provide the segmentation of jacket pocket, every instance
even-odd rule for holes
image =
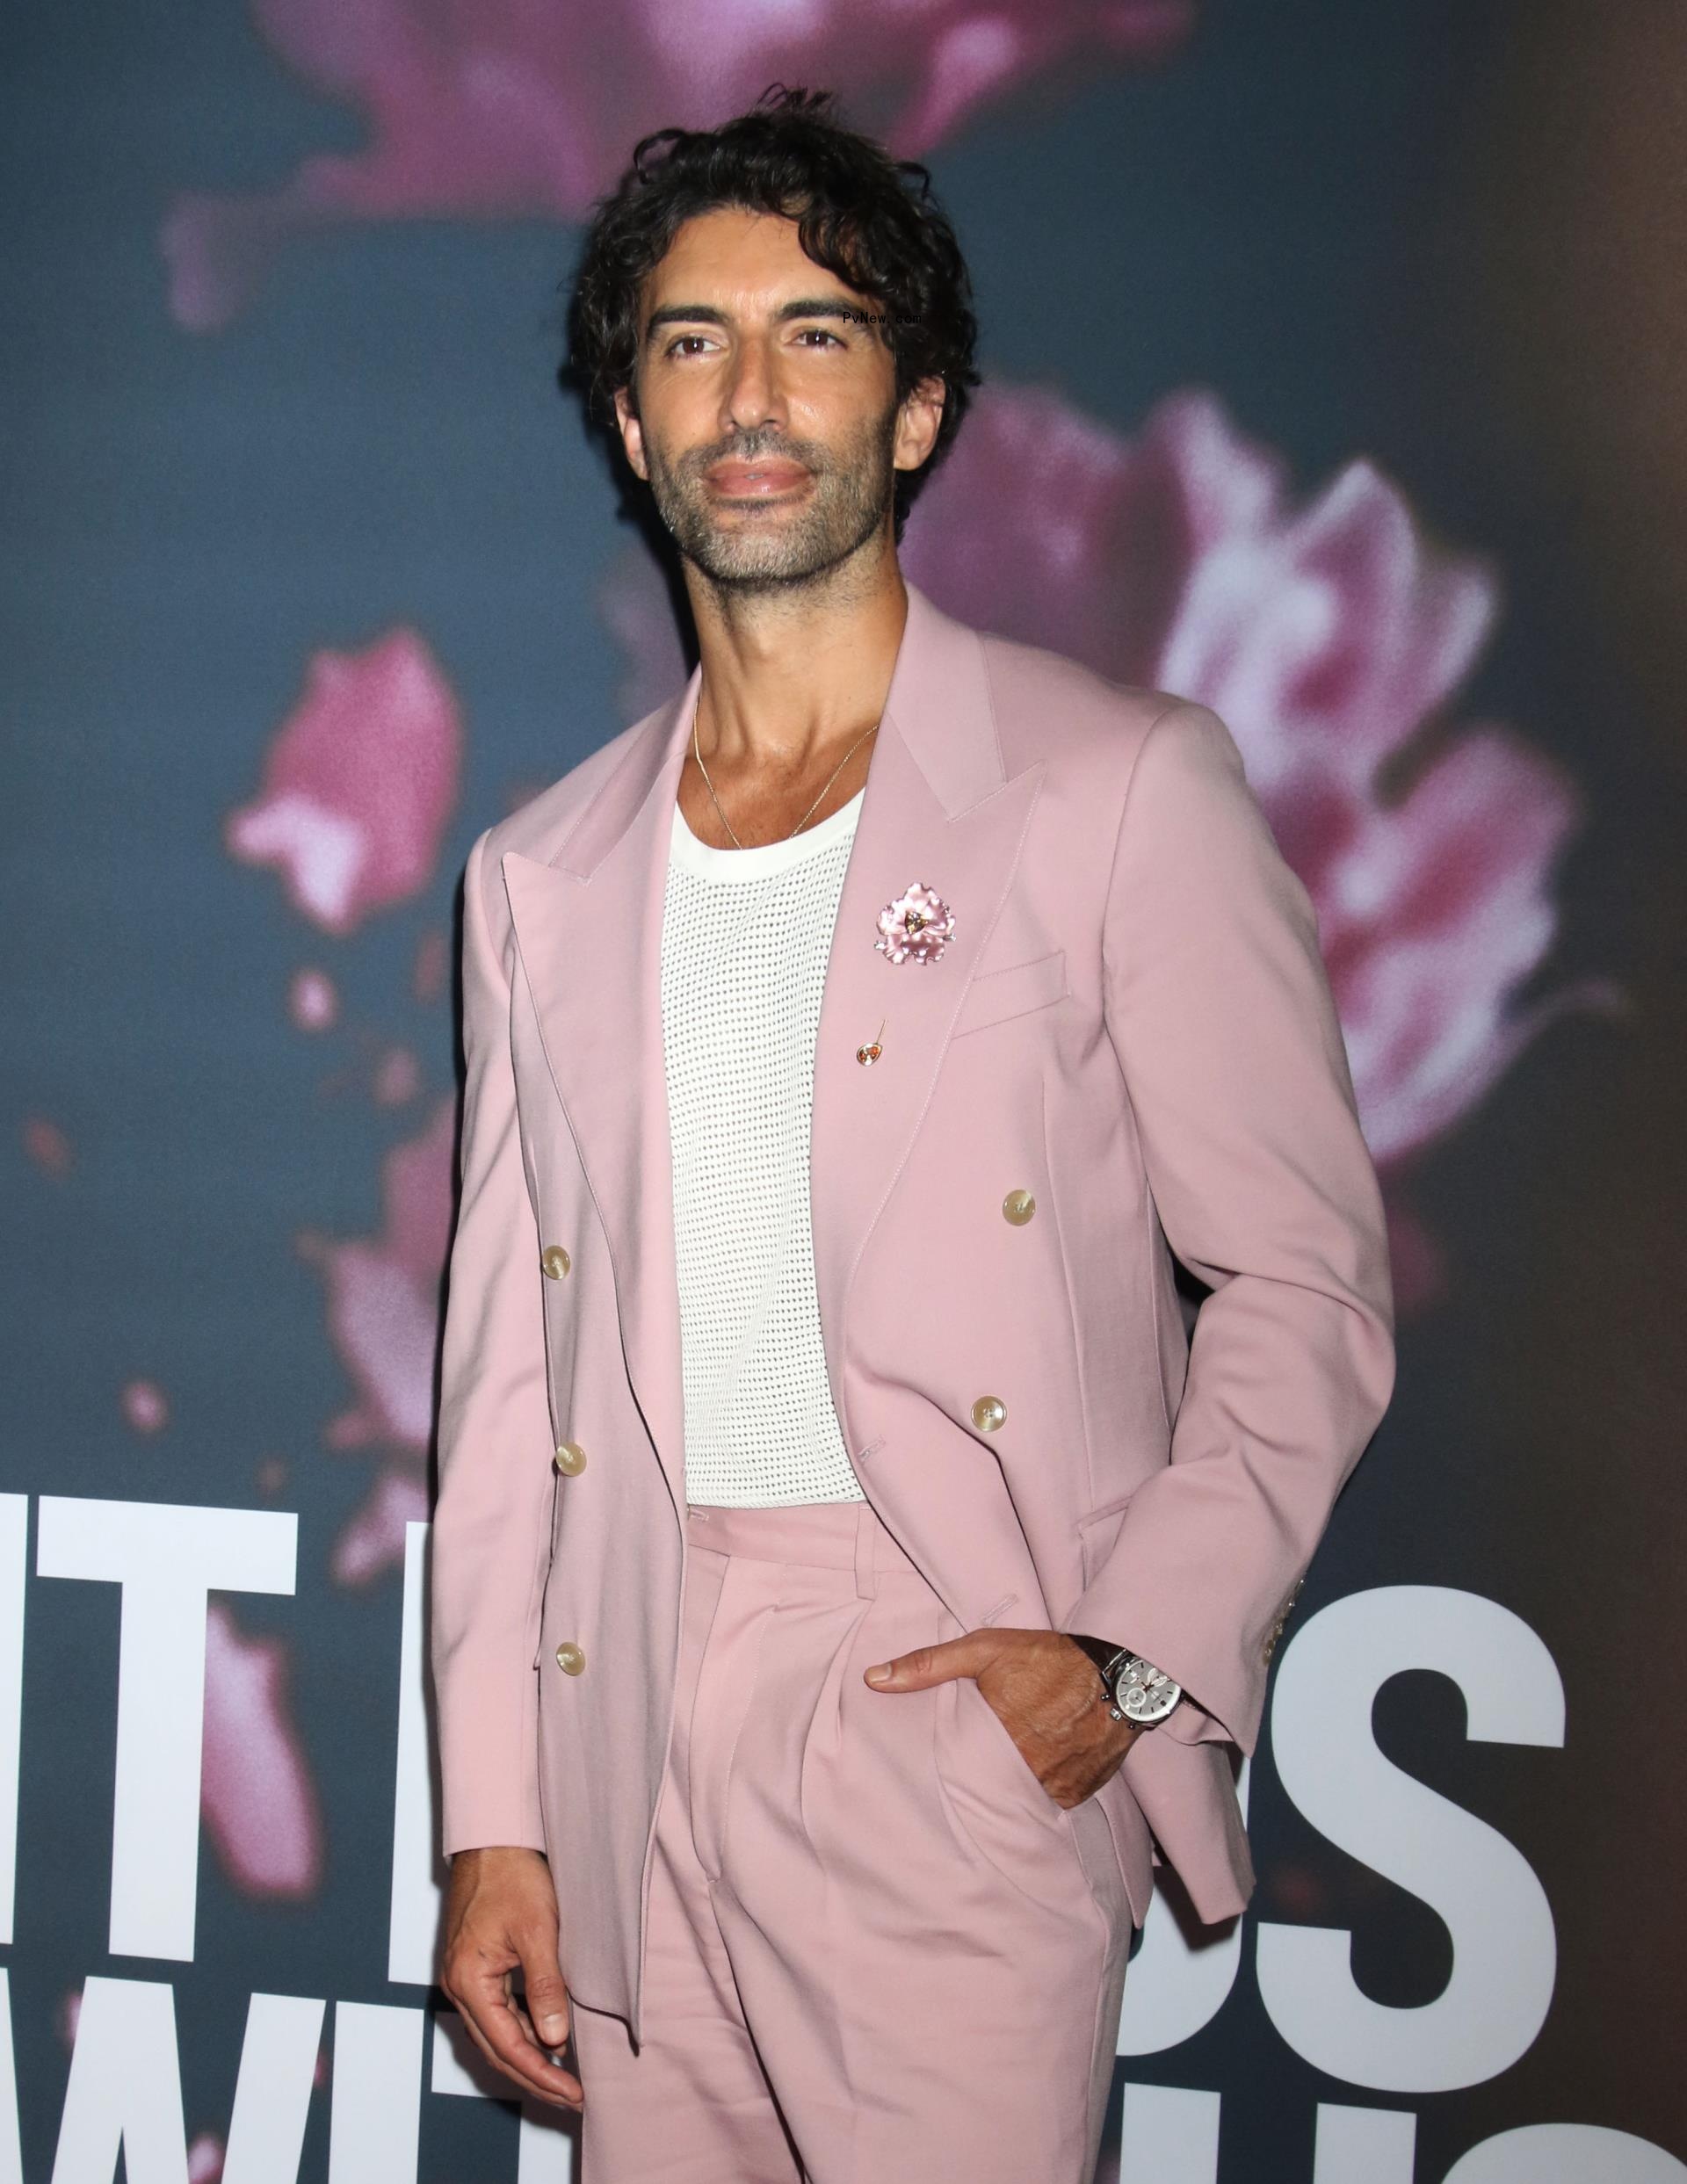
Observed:
[[[1125,1513],[1139,1488],[1134,1486],[1127,1492],[1108,1501],[1079,1518],[1075,1526],[1079,1541],[1083,1587],[1086,1590],[1094,1581],[1115,1546]]]
[[[974,976],[962,1002],[952,1037],[960,1037],[1013,1016],[1050,1006],[1068,994],[1064,949],[1057,949],[1041,957]]]

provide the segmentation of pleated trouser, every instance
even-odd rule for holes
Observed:
[[[755,1508],[691,1505],[675,1728],[658,1812],[648,1918],[642,2043],[635,2050],[621,2017],[574,2005],[572,2044],[584,2094],[581,2148],[583,2184],[1092,2184],[1105,2110],[1133,1926],[1122,1884],[1094,1809],[1082,1824],[1048,1797],[971,1676],[916,1692],[877,1692],[862,1680],[866,1665],[961,1634],[958,1624],[865,1501]]]

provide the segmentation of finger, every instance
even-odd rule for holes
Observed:
[[[554,2089],[557,2086],[572,2085],[578,2088],[580,2082],[560,2064],[549,2061],[550,2051],[566,2045],[566,2035],[562,2041],[541,2039],[536,2031],[532,2019],[518,1999],[511,1998],[510,2007],[525,2036],[546,2059],[539,2066],[549,2072],[545,2082]],[[577,2092],[574,2098],[576,2106],[582,2095]]]
[[[545,2101],[549,2104],[578,2112],[584,2097],[576,2079],[561,2069],[553,2069],[551,2076],[537,2083],[530,2065],[511,2063],[483,2035],[468,2009],[462,2008],[460,2014],[470,2037],[500,2074],[510,2079],[525,2094]]]
[[[460,2001],[460,2015],[474,2043],[502,2075],[511,2080],[525,2093],[547,2101],[553,2105],[577,2110],[583,2102],[583,2092],[568,2093],[571,2084],[577,2088],[578,2080],[572,2080],[568,2073],[555,2068],[541,2084],[536,2084],[528,2065],[513,2064],[484,2036],[472,2011]]]
[[[468,2030],[492,2061],[525,2088],[553,2102],[578,2106],[584,2097],[580,2081],[562,2066],[550,2062],[545,2050],[496,1974],[488,1973],[467,1981],[456,1999]]]
[[[868,1667],[864,1678],[873,1688],[905,1690],[917,1689],[963,1674],[976,1674],[992,1655],[991,1632],[973,1631],[952,1640],[917,1648],[887,1661]]]

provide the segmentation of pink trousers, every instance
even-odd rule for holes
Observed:
[[[1111,2082],[1133,1921],[1094,1801],[1068,1811],[1050,1799],[974,1679],[961,1676],[920,1692],[878,1692],[862,1680],[865,1667],[961,1631],[865,1501],[742,1508],[691,1504],[674,1736],[658,1810],[648,1918],[641,2045],[620,2017],[574,2005],[573,2043],[583,2093],[582,2184],[1092,2184]]]

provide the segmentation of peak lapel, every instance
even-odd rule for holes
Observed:
[[[684,691],[654,715],[547,864],[510,851],[501,860],[521,960],[550,1071],[608,1238],[628,1374],[677,1509],[684,1508],[684,1405],[661,1000],[661,931],[672,818],[701,679],[695,669]]]
[[[1009,780],[1000,752],[980,640],[909,585],[909,614],[869,770],[834,929],[816,1041],[810,1138],[810,1203],[817,1294],[835,1407],[852,1454],[859,1454],[865,1436],[847,1414],[843,1361],[846,1308],[852,1273],[920,1127],[965,994],[989,938],[1015,869],[1044,770],[1039,761]],[[955,930],[935,961],[893,963],[876,945],[880,910],[918,881],[948,904]],[[870,1067],[858,1063],[856,1050],[878,1037],[884,1051]]]

